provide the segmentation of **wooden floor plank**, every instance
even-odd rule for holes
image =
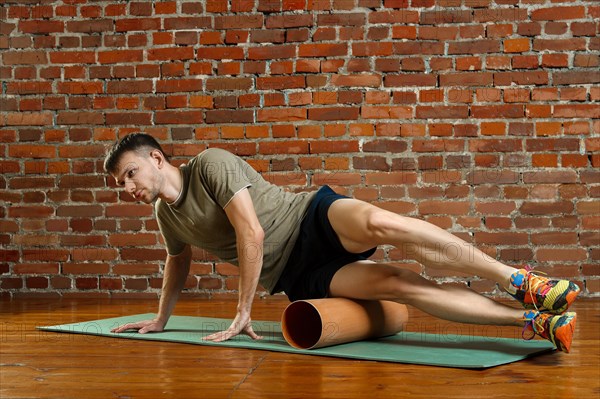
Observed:
[[[150,301],[115,300],[70,300],[54,301],[29,299],[0,302],[0,398],[152,398],[167,397],[240,398],[374,398],[413,397],[417,398],[448,397],[519,397],[600,398],[600,300],[580,300],[574,305],[578,315],[578,326],[571,354],[551,353],[511,364],[484,370],[470,370],[352,360],[230,348],[221,348],[173,343],[124,340],[82,335],[49,333],[35,330],[35,326],[80,322],[102,318],[154,312],[157,304]],[[462,325],[440,321],[412,309],[409,330],[446,334],[455,333],[508,337],[519,337],[520,329]],[[211,301],[185,298],[178,305],[175,313],[182,315],[231,318],[235,309],[235,300]],[[288,302],[277,297],[256,301],[253,316],[254,320],[277,320]]]

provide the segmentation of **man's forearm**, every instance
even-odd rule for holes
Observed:
[[[191,258],[191,250],[188,245],[183,253],[175,257],[168,255],[167,256],[163,278],[163,282],[157,319],[165,324],[168,320],[177,302],[180,293],[184,286],[189,273]]]
[[[263,261],[263,238],[260,234],[239,240],[238,245],[239,267],[240,271],[239,292],[238,313],[250,313],[254,297],[258,284]]]

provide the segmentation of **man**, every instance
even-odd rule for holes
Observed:
[[[425,221],[398,215],[361,201],[337,195],[327,185],[315,193],[293,194],[267,182],[242,159],[224,150],[207,149],[178,169],[170,164],[159,144],[148,134],[131,134],[116,143],[106,156],[104,167],[134,199],[150,204],[155,201],[156,217],[168,251],[157,318],[114,328],[114,333],[134,329],[142,333],[162,331],[172,312],[189,271],[192,245],[203,248],[225,261],[238,265],[240,270],[239,299],[235,318],[227,330],[210,335],[204,339],[220,342],[243,333],[254,339],[261,339],[251,328],[251,308],[259,281],[271,293],[284,291],[291,300],[307,298],[336,297],[376,300],[391,300],[412,305],[432,315],[448,320],[467,323],[522,326],[524,338],[531,339],[536,334],[553,342],[559,350],[569,352],[577,314],[565,311],[580,292],[577,284],[564,280],[552,280],[504,265],[451,234]],[[509,307],[466,288],[436,284],[409,270],[367,260],[379,245],[387,244],[403,249],[409,257],[428,267],[447,269],[491,279],[507,290],[526,310]]]

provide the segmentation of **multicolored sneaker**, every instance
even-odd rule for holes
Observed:
[[[521,302],[525,309],[535,309],[539,311],[546,311],[555,314],[560,314],[566,311],[576,298],[581,289],[574,283],[567,280],[554,280],[539,276],[531,272],[529,268],[525,269],[521,269],[511,275],[510,284],[507,290],[514,298]]]
[[[524,313],[525,324],[522,335],[525,340],[530,340],[537,335],[550,341],[556,346],[559,351],[569,352],[576,323],[576,312],[567,312],[561,315],[555,315],[533,311],[528,311]]]

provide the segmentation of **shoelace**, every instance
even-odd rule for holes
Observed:
[[[523,268],[527,271],[526,280],[528,287],[528,292],[530,296],[532,303],[537,312],[539,312],[534,295],[534,292],[538,293],[541,295],[545,295],[553,288],[545,284],[547,280],[544,278],[538,276],[531,271],[533,269],[527,265]],[[541,274],[547,274],[542,272],[537,272]]]
[[[526,279],[529,296],[530,294],[531,302],[536,310],[531,317],[525,317],[525,324],[522,333],[522,339],[529,340],[533,339],[536,334],[540,335],[545,330],[542,324],[538,324],[534,321],[541,314],[536,304],[536,301],[534,296],[534,292],[538,292],[543,295],[544,295],[552,288],[545,285],[545,281],[532,272],[532,268],[528,265],[523,268],[527,271]],[[530,328],[534,333],[527,337],[526,335]],[[527,313],[531,315],[531,312]],[[540,272],[542,274],[546,273]]]
[[[539,324],[536,323],[535,320],[540,314],[539,310],[535,312],[532,317],[526,317],[532,313],[532,310],[524,316],[525,323],[524,327],[522,331],[522,338],[526,340],[530,340],[534,338],[535,334],[539,335],[544,332],[545,329],[541,323]],[[526,332],[528,332],[530,327],[533,332],[530,336],[526,336]]]

